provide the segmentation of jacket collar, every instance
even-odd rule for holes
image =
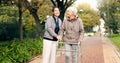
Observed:
[[[67,21],[74,22],[72,21],[77,21],[78,17],[76,17],[76,18],[71,20],[70,18],[67,18]]]

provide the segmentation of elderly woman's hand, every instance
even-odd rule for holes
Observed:
[[[61,41],[62,39],[62,37],[61,36],[57,36],[58,41]]]

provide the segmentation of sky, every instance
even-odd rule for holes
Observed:
[[[77,6],[77,5],[82,3],[86,3],[90,4],[93,9],[98,10],[97,7],[97,0],[78,0],[75,2],[75,6]]]

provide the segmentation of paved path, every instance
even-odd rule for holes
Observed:
[[[108,38],[104,37],[102,37],[103,49],[104,55],[104,59],[105,59],[104,63],[120,63],[120,52],[118,52],[118,50],[116,46],[114,45],[113,44]]]
[[[100,37],[94,36],[93,37],[89,37],[84,40],[82,44],[82,63],[104,63],[103,49],[102,43]]]
[[[80,60],[79,58],[79,61],[81,61],[81,63],[120,63],[120,54],[119,54],[117,49],[116,46],[114,46],[110,40],[108,38],[104,37],[97,36],[94,36],[90,37],[86,37],[84,41],[83,41],[81,46],[82,48],[82,59]],[[65,55],[64,54],[57,57],[57,62],[55,63],[65,63],[65,56],[64,58]],[[40,60],[41,62],[41,58],[38,57],[38,58],[30,62],[31,63],[41,63]]]
[[[40,54],[39,56],[35,57],[36,58],[31,59],[29,63],[41,63],[42,62],[42,58]]]

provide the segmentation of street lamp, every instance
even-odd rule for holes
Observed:
[[[11,1],[12,5],[14,5],[16,3],[13,1]],[[13,7],[14,9],[14,6]]]
[[[32,1],[30,0],[26,0],[30,3]]]
[[[81,9],[79,10],[80,14],[81,19],[82,17],[82,15],[83,9]]]
[[[32,5],[31,0],[26,0],[28,1],[30,5]]]
[[[80,9],[80,12],[83,12],[83,9]]]
[[[12,1],[12,5],[13,4],[16,2]]]

